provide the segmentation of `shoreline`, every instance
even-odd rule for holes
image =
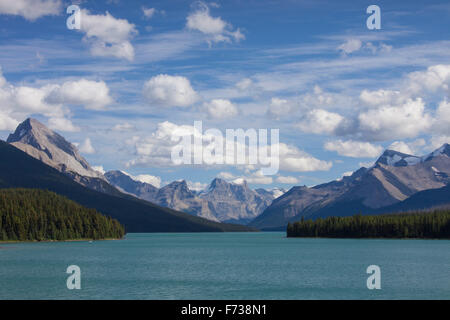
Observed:
[[[26,243],[40,243],[61,242],[75,242],[104,241],[109,241],[124,240],[124,238],[112,238],[96,239],[92,239],[86,238],[88,239],[77,239],[57,240],[10,240],[12,241],[6,240],[7,241],[3,240],[0,241],[0,245],[3,244]]]

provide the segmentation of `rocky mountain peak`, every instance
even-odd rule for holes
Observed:
[[[103,178],[101,174],[91,168],[87,161],[81,156],[75,146],[60,135],[53,131],[37,120],[32,118],[29,118],[19,124],[14,133],[8,136],[7,142],[11,144],[32,156],[57,169],[62,172],[73,173],[86,177],[96,177]]]
[[[434,151],[427,156],[425,157],[425,161],[429,161],[429,160],[433,159],[438,156],[445,156],[450,157],[450,144],[446,143],[439,148]]]
[[[387,149],[378,159],[375,164],[376,165],[383,164],[383,165],[400,167],[404,166],[413,165],[421,162],[421,158],[416,156],[411,155],[392,150]]]

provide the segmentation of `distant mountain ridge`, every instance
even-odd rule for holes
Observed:
[[[303,217],[313,219],[332,215],[337,216],[344,216],[351,215],[361,212],[365,214],[374,213],[392,212],[396,205],[401,209],[401,203],[414,195],[427,190],[436,190],[446,187],[450,182],[450,145],[446,144],[428,155],[421,157],[406,154],[391,150],[386,150],[379,158],[371,168],[362,168],[356,171],[351,175],[338,180],[312,187],[294,187],[282,196],[274,200],[272,204],[259,216],[248,225],[264,229],[270,229],[286,226],[288,222],[299,220]],[[417,202],[413,209],[422,209]],[[450,194],[448,202],[450,204]]]
[[[211,184],[207,192],[194,192],[188,188],[186,181],[175,181],[161,188],[157,188],[150,184],[139,181],[121,171],[110,171],[104,175],[92,168],[89,164],[80,154],[76,146],[69,142],[63,137],[35,119],[28,118],[17,127],[14,133],[9,135],[7,142],[31,156],[56,169],[78,183],[91,189],[112,195],[119,196],[123,193],[129,194],[161,206],[188,213],[195,216],[202,217],[217,222],[229,222],[245,224],[261,213],[273,201],[275,193],[270,191],[255,191],[249,188],[245,181],[242,186],[219,179],[215,179]]]
[[[157,205],[117,191],[117,195],[112,195],[96,191],[83,186],[56,169],[31,156],[12,145],[0,140],[0,188],[28,188],[48,190],[64,196],[88,208],[93,208],[106,215],[116,219],[125,226],[127,232],[212,232],[235,231],[250,231],[251,229],[244,226],[218,223],[166,208]]]
[[[246,224],[260,214],[273,200],[282,191],[274,192],[262,189],[258,190],[253,190],[249,188],[246,182],[239,184],[230,183],[222,179],[216,178],[212,181],[206,190],[199,192],[195,192],[190,190],[185,180],[175,181],[159,189],[147,183],[137,181],[125,173],[120,171],[110,171],[104,174],[110,183],[121,190],[133,194],[138,197],[162,206],[185,212],[214,221]]]
[[[51,130],[37,120],[29,118],[19,124],[14,133],[8,135],[7,142],[11,144],[35,158],[65,174],[75,181],[85,186],[95,190],[110,194],[118,194],[118,190],[111,186],[100,172],[95,171],[81,155],[76,147],[59,134]]]

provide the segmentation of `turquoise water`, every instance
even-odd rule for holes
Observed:
[[[426,240],[360,240],[338,239],[287,239],[284,233],[205,233],[201,234],[128,234],[126,240],[116,241],[44,243],[0,244],[0,299],[450,299],[450,241]],[[366,267],[374,264],[381,267],[381,290],[368,290],[366,286]],[[81,269],[81,290],[67,290],[65,269],[70,265],[78,265]]]

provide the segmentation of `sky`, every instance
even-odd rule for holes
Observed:
[[[362,166],[370,167],[386,148],[422,156],[450,141],[450,4],[446,1],[382,1],[268,0],[187,1],[177,0],[155,1],[126,1],[0,0],[0,139],[6,139],[19,123],[29,117],[36,118],[77,145],[88,162],[99,170],[123,170],[137,179],[161,186],[175,180],[185,179],[194,190],[204,188],[215,176],[239,183],[245,180],[254,188],[289,188],[295,185],[313,186],[348,175]],[[174,143],[173,133],[193,131],[194,121],[202,121],[203,130],[216,128],[225,134],[226,129],[279,129],[280,169],[275,175],[263,175],[258,165],[173,165],[170,150]],[[371,4],[380,7],[381,29],[368,29],[366,22],[371,15],[365,11]],[[67,8],[74,3],[80,8],[80,29],[69,29]]]

